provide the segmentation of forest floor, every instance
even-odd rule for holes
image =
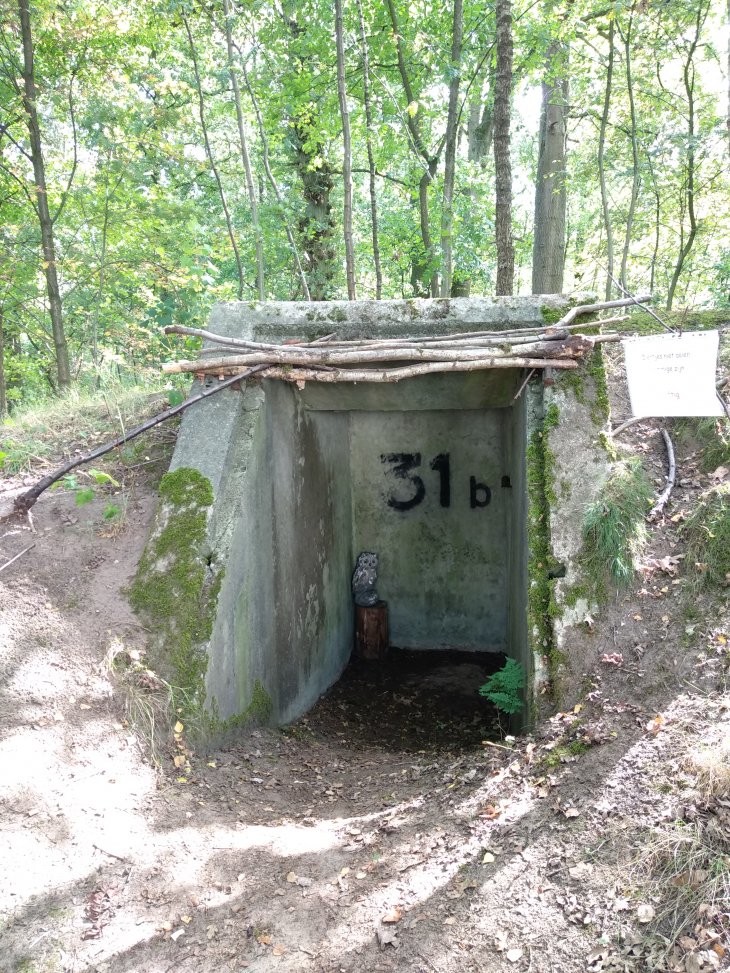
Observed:
[[[104,466],[121,482],[121,515],[105,521],[106,496],[78,508],[72,491],[47,492],[34,509],[34,523],[1,527],[0,552],[5,560],[34,545],[0,576],[0,970],[15,973],[238,973],[242,970],[325,973],[397,970],[412,973],[707,971],[728,968],[730,918],[730,613],[726,591],[712,599],[689,588],[681,576],[682,522],[707,482],[690,444],[678,444],[679,482],[664,518],[653,527],[637,585],[616,597],[586,629],[586,691],[582,703],[539,724],[532,736],[487,740],[476,689],[484,674],[438,659],[426,674],[395,666],[381,677],[355,670],[303,720],[282,730],[252,729],[224,749],[191,751],[184,727],[151,745],[153,720],[164,717],[155,682],[133,685],[118,663],[144,660],[145,633],[124,597],[147,535],[170,445],[153,439],[134,464]],[[657,424],[647,422],[625,434],[625,446],[640,453],[658,488],[664,483],[665,458]],[[455,708],[449,704],[470,684],[476,697]]]

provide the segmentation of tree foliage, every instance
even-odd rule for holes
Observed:
[[[159,327],[170,323],[202,325],[213,302],[234,299],[328,299],[348,296],[345,255],[355,274],[348,291],[364,298],[495,292],[497,284],[497,222],[493,152],[495,80],[507,77],[497,64],[495,7],[462,0],[446,5],[426,0],[342,3],[339,79],[334,7],[318,0],[236,3],[231,0],[111,0],[102,6],[72,0],[0,0],[0,410],[66,385],[58,335],[67,343],[71,381],[99,382],[110,371],[136,380],[173,353]],[[563,280],[564,290],[651,289],[664,304],[728,303],[728,153],[723,69],[727,54],[715,46],[723,13],[708,1],[545,3],[512,4],[511,132],[505,142],[504,90],[499,95],[498,154],[512,169],[510,230],[514,244],[514,293],[531,290],[533,238],[537,231],[546,267],[534,280]],[[553,193],[565,193],[565,215],[547,237],[539,233]],[[35,90],[30,102],[23,33],[23,10],[31,26]],[[544,155],[551,97],[560,99],[558,144]],[[46,179],[40,187],[28,109],[35,114]],[[48,209],[54,248],[49,258],[42,205]],[[48,271],[57,278],[60,307],[55,315]],[[344,198],[351,168],[352,200]]]

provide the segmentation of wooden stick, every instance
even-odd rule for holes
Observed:
[[[543,369],[548,366],[559,369],[572,370],[579,368],[579,363],[572,359],[553,359],[491,358],[479,361],[433,362],[421,363],[400,368],[372,369],[340,369],[322,370],[306,367],[286,367],[274,366],[267,368],[261,373],[261,377],[292,382],[316,381],[329,383],[340,382],[360,382],[389,383],[426,374],[486,370],[494,368],[526,368]],[[212,370],[212,374],[221,375],[238,372],[238,367],[229,365],[225,367]],[[197,374],[206,374],[205,370],[199,369]]]
[[[36,546],[35,542],[34,542],[5,563],[0,568],[0,572],[3,571],[11,565],[25,554]]]
[[[157,425],[177,415],[196,403],[217,393],[254,373],[264,370],[265,366],[256,366],[246,370],[192,396],[182,403],[166,410],[149,420],[129,430],[113,441],[97,448],[82,456],[71,460],[43,478],[27,491],[14,498],[14,511],[26,514],[46,489],[76,467],[95,460],[116,448],[123,445]]]
[[[610,435],[615,437],[625,430],[638,423],[644,421],[648,421],[651,417],[640,416],[642,417],[634,417],[629,419],[621,424],[610,432]]]
[[[662,428],[661,432],[666,446],[668,465],[667,482],[665,488],[650,512],[647,519],[654,520],[660,516],[664,509],[674,487],[676,472],[676,465],[674,447],[670,436],[666,429]]]
[[[600,310],[637,305],[637,304],[648,303],[651,299],[651,295],[641,295],[643,296],[625,298],[612,301],[607,301],[589,305],[583,305],[575,307],[568,311],[567,314],[556,323],[557,328],[569,326],[579,315],[596,312]]]
[[[276,364],[300,367],[310,367],[316,365],[344,366],[410,361],[443,363],[487,360],[484,349],[450,349],[438,350],[414,348],[403,348],[396,351],[385,350],[361,351],[354,353],[333,352],[322,350],[317,355],[299,353],[293,350],[253,352],[241,355],[235,354],[212,358],[201,358],[191,361],[164,363],[162,369],[164,373],[195,372],[202,370],[215,372],[220,369],[258,364]],[[562,358],[581,357],[593,348],[593,339],[580,336],[574,336],[564,342],[538,342],[519,347],[519,358]],[[489,350],[488,360],[517,358],[517,353],[510,348],[499,351]]]

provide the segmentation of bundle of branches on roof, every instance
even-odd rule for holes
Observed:
[[[579,363],[598,343],[619,340],[620,336],[612,333],[589,336],[573,332],[573,325],[560,322],[552,327],[518,329],[510,331],[469,333],[417,338],[339,340],[334,336],[309,342],[277,344],[225,337],[203,330],[177,326],[165,327],[165,333],[200,337],[209,344],[196,359],[163,364],[163,371],[167,373],[187,372],[203,376],[210,375],[222,377],[236,374],[255,365],[267,366],[260,376],[294,382],[310,381],[329,382],[394,382],[401,379],[435,372],[466,371],[497,368],[539,368],[576,369]],[[603,326],[616,323],[624,318],[610,318],[599,323]]]

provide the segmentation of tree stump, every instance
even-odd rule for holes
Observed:
[[[357,658],[370,661],[380,661],[386,658],[389,645],[388,609],[387,602],[380,600],[373,606],[355,606],[356,622],[355,645]]]

